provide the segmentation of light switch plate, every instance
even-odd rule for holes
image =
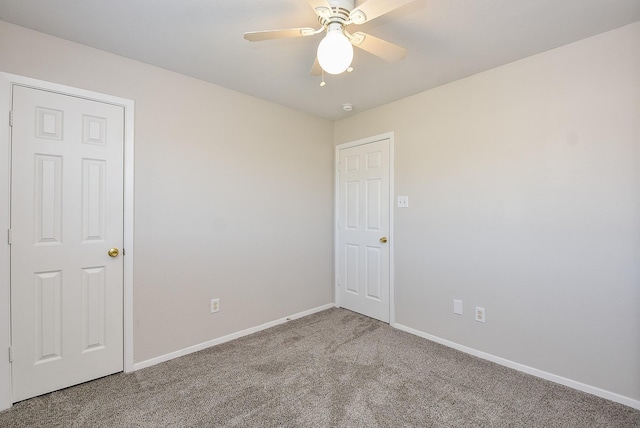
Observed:
[[[397,207],[400,208],[407,208],[409,207],[409,203],[408,196],[397,196]]]
[[[462,315],[463,313],[463,307],[462,302],[463,301],[454,299],[453,302],[453,310],[454,314],[457,314]]]

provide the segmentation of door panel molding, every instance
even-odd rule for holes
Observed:
[[[340,154],[341,150],[385,140],[389,140],[389,237],[391,238],[388,243],[389,247],[389,324],[395,326],[395,292],[394,279],[395,275],[394,268],[395,239],[394,228],[394,203],[395,188],[394,179],[395,151],[394,132],[389,132],[346,143],[340,144],[335,147],[334,162],[334,277],[334,287],[335,305],[341,308],[339,283],[340,253],[339,249],[340,235],[339,226],[340,212],[340,185],[339,168]]]
[[[134,159],[134,101],[122,98],[21,76],[0,72],[0,160],[0,237],[0,274],[0,411],[12,406],[11,367],[9,360],[9,348],[11,343],[10,328],[10,247],[8,243],[8,235],[10,212],[11,149],[10,145],[11,129],[9,125],[9,113],[11,109],[13,86],[22,86],[116,105],[124,108],[124,225],[124,248],[126,252],[124,259],[124,295],[123,300],[124,320],[124,372],[133,371],[133,267],[134,259],[133,237]]]

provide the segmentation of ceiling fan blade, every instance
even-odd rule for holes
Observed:
[[[331,13],[331,6],[327,0],[307,0],[308,4],[313,8],[317,15],[326,18],[330,17]]]
[[[322,69],[318,61],[317,56],[315,60],[315,61],[310,71],[310,74],[313,76],[321,76],[322,74]]]
[[[292,29],[271,30],[248,32],[244,33],[244,38],[249,41],[261,41],[285,38],[289,38],[300,37],[306,36],[314,34],[315,30],[311,28],[290,28]]]
[[[395,62],[405,57],[406,53],[406,49],[397,45],[361,32],[353,33],[352,43],[353,45],[390,62]]]
[[[358,24],[359,25],[369,21],[403,6],[408,3],[415,0],[369,0],[351,11],[350,18],[354,24]]]

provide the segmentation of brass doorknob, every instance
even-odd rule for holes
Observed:
[[[117,257],[119,254],[119,250],[116,248],[111,248],[110,250],[109,248],[108,255],[111,257]]]
[[[387,243],[388,240],[387,237],[381,237],[380,240],[381,243]]]

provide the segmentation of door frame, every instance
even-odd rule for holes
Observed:
[[[10,226],[11,158],[9,115],[12,104],[12,90],[15,85],[84,98],[124,107],[124,178],[123,190],[124,206],[123,214],[124,220],[124,248],[126,252],[124,259],[124,294],[123,298],[124,324],[124,346],[123,365],[125,373],[133,371],[133,296],[134,236],[133,232],[134,222],[134,101],[127,99],[71,87],[12,74],[0,72],[0,147],[1,159],[7,159],[0,163],[0,237],[0,295],[0,410],[12,407],[11,365],[8,354],[11,343],[10,264],[10,248],[7,235]]]
[[[339,163],[341,150],[363,145],[369,144],[388,139],[389,141],[389,325],[395,326],[395,292],[394,279],[395,275],[394,264],[395,241],[394,226],[394,201],[395,197],[394,172],[395,143],[394,138],[394,132],[389,132],[337,145],[336,144],[334,158],[334,298],[336,307],[341,307],[340,303],[339,282],[339,211],[340,207],[339,178]]]

